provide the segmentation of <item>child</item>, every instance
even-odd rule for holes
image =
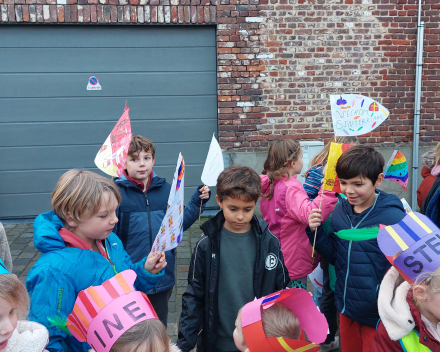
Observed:
[[[420,209],[421,209],[424,201],[440,173],[438,169],[433,176],[432,171],[438,161],[440,164],[440,142],[436,148],[432,148],[421,156],[423,165],[421,172],[421,175],[423,179],[419,186],[417,190],[417,203]]]
[[[410,213],[399,223],[381,230],[378,237],[378,243],[381,250],[387,255],[393,266],[386,274],[380,286],[378,305],[381,320],[377,328],[372,347],[371,352],[426,351],[440,351],[440,333],[439,329],[440,317],[440,264],[439,251],[435,248],[440,244],[438,239],[440,231],[428,218],[418,213]],[[427,227],[430,231],[426,231]]]
[[[96,352],[178,352],[176,345],[171,345],[164,326],[158,318],[147,296],[143,293],[135,290],[133,285],[136,279],[136,273],[131,270],[125,270],[106,281],[100,286],[90,287],[80,292],[76,301],[72,312],[67,319],[67,326],[71,334],[80,342],[88,342]]]
[[[216,198],[221,210],[215,217],[207,221],[201,226],[203,233],[194,249],[188,275],[188,286],[182,297],[182,311],[180,319],[177,345],[184,352],[192,351],[198,340],[198,348],[204,351],[237,351],[233,339],[234,323],[239,309],[248,302],[285,287],[288,277],[278,239],[269,230],[267,224],[253,215],[261,190],[260,178],[256,172],[250,168],[232,164],[218,176]]]
[[[263,176],[261,174],[262,198],[260,202],[260,207],[264,220],[268,222],[270,231],[276,235],[280,242],[291,281],[288,286],[306,289],[307,283],[307,277],[319,263],[319,257],[312,264],[312,247],[305,232],[308,222],[308,217],[312,209],[318,207],[321,201],[320,196],[311,202],[300,181],[293,176],[300,173],[303,165],[301,145],[296,141],[291,139],[277,140],[270,146],[267,159],[264,164]],[[325,221],[333,210],[337,200],[334,192],[321,190],[323,196],[321,209]]]
[[[235,323],[234,340],[237,348],[243,352],[261,352],[307,351],[314,352],[319,350],[319,346],[315,344],[321,342],[326,338],[328,326],[325,318],[316,307],[309,293],[302,289],[285,289],[255,301],[250,302],[240,309]],[[301,327],[305,331],[310,342],[306,342]]]
[[[122,177],[114,179],[120,191],[122,200],[117,212],[119,222],[115,228],[115,232],[121,240],[132,261],[136,262],[140,260],[151,251],[152,243],[158,232],[167,209],[167,203],[171,188],[170,184],[164,179],[155,174],[152,169],[155,162],[155,147],[151,141],[141,136],[133,136],[129,147],[126,168]],[[164,276],[157,285],[145,292],[149,297],[161,321],[167,326],[168,303],[175,281],[175,250],[166,251],[166,259],[168,263]],[[210,192],[207,186],[200,186],[194,193],[184,210],[183,230],[187,230],[196,220],[210,198]]]
[[[329,232],[325,232],[321,224],[322,218],[320,209],[313,209],[309,218],[309,227],[306,232],[312,244],[316,227],[318,231],[316,239],[316,249],[330,264],[335,265],[337,279],[335,289],[335,304],[340,314],[340,343],[342,352],[361,351],[365,352],[370,350],[377,322],[379,318],[377,308],[377,297],[379,285],[390,265],[379,249],[376,239],[379,225],[383,224],[387,225],[396,223],[404,217],[405,213],[401,202],[398,197],[376,189],[384,179],[383,169],[384,165],[384,157],[370,146],[358,145],[349,148],[341,155],[336,165],[336,170],[340,183],[341,191],[347,198],[339,197],[339,201],[332,215]]]
[[[61,176],[52,194],[52,212],[43,213],[37,217],[34,223],[34,245],[42,254],[40,258],[29,272],[26,284],[31,297],[30,320],[39,322],[48,328],[50,337],[48,347],[49,352],[72,350],[78,352],[89,350],[87,343],[80,343],[70,336],[61,327],[72,310],[76,297],[80,291],[94,285],[99,285],[119,272],[130,268],[137,273],[136,287],[147,290],[155,286],[163,274],[162,269],[167,265],[163,254],[150,255],[134,265],[124,249],[120,240],[112,231],[117,222],[116,209],[120,201],[119,191],[112,181],[89,171],[70,170]]]
[[[46,352],[45,347],[48,341],[48,332],[46,328],[40,324],[23,320],[25,319],[29,308],[29,296],[24,286],[18,278],[4,270],[0,275],[0,352],[25,352]]]

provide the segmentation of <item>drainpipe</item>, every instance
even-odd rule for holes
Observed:
[[[415,87],[414,121],[413,150],[412,193],[412,209],[417,210],[417,193],[418,178],[419,140],[420,118],[421,92],[422,75],[423,55],[424,24],[421,20],[421,0],[419,0],[418,15],[417,49],[416,64]]]

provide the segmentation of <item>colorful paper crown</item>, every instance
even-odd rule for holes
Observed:
[[[246,344],[250,352],[285,352],[300,351],[317,352],[320,348],[318,344],[324,342],[327,336],[328,330],[328,324],[323,314],[319,312],[310,295],[306,290],[300,289],[292,288],[283,290],[246,304],[242,310],[241,319],[242,329]],[[263,325],[261,319],[261,309],[266,309],[276,303],[280,303],[292,311],[297,317],[302,331],[306,333],[308,338],[312,342],[308,342],[303,339],[301,340],[286,339],[281,337],[266,337],[263,329]]]
[[[434,271],[440,267],[440,229],[427,217],[419,213],[413,212],[409,212],[401,221],[394,225],[387,226],[380,230],[377,239],[379,247],[393,266],[397,269],[408,282],[413,283],[421,273]]]
[[[135,291],[133,285],[137,276],[135,272],[131,270],[126,270],[116,275],[99,286],[92,286],[87,289],[80,292],[75,302],[73,312],[67,317],[67,326],[74,337],[81,342],[86,342],[97,352],[108,352],[120,336],[134,325],[148,319],[158,319],[156,314],[147,296],[141,292]]]

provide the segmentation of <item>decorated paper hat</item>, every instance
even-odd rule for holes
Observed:
[[[92,286],[87,289],[80,292],[75,302],[74,309],[67,319],[67,325],[69,330],[76,339],[81,342],[86,342],[97,352],[108,352],[121,335],[136,324],[148,319],[158,319],[156,314],[147,296],[143,293],[135,290],[133,285],[137,276],[135,272],[131,270],[126,270],[116,275],[99,286]]]
[[[413,283],[419,275],[425,272],[432,272],[440,267],[440,229],[426,216],[416,212],[409,212],[401,221],[394,225],[387,226],[380,230],[377,239],[379,247],[393,266],[394,266],[408,282]]]
[[[292,288],[283,290],[246,304],[242,309],[241,318],[242,329],[246,344],[250,352],[275,352],[300,351],[317,352],[320,347],[318,344],[324,342],[327,336],[328,330],[328,324],[323,314],[319,312],[309,293],[303,289]],[[261,309],[266,309],[276,303],[280,303],[292,311],[297,316],[302,332],[306,333],[308,338],[312,342],[308,342],[303,339],[301,340],[286,339],[282,337],[266,337],[263,329],[263,325],[261,319]]]

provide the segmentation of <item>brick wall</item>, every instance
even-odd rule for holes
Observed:
[[[281,138],[330,139],[332,134],[328,94],[357,93],[373,97],[384,104],[391,112],[390,118],[372,133],[361,137],[361,141],[384,145],[399,145],[411,142],[412,137],[417,19],[417,0],[0,0],[1,25],[12,23],[48,24],[52,23],[125,24],[217,24],[218,62],[219,137],[223,149],[233,151],[249,151],[264,150],[271,140]],[[425,42],[420,144],[431,144],[440,140],[440,5],[438,0],[424,0],[422,18],[425,22]]]

